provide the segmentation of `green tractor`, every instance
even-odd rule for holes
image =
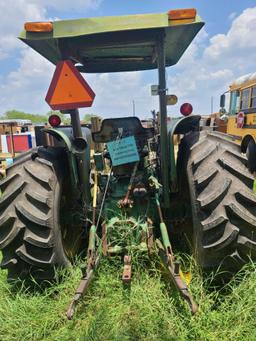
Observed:
[[[129,283],[131,276],[133,249],[150,254],[156,252],[160,254],[175,284],[194,312],[197,307],[188,291],[186,282],[173,253],[170,240],[180,245],[188,244],[203,270],[210,271],[221,268],[223,274],[235,274],[250,258],[255,259],[256,249],[256,197],[253,191],[254,177],[248,170],[246,157],[240,153],[239,147],[225,134],[200,130],[200,116],[190,115],[192,107],[188,104],[182,106],[183,119],[169,122],[167,118],[167,106],[166,67],[175,65],[204,24],[194,9],[182,10],[172,10],[167,13],[94,18],[40,23],[26,23],[20,39],[57,66],[46,100],[51,107],[71,115],[71,126],[61,125],[57,117],[50,117],[51,128],[42,128],[37,133],[37,147],[19,156],[7,170],[7,176],[0,184],[1,193],[0,210],[0,248],[3,254],[1,268],[7,269],[9,280],[25,279],[32,275],[37,282],[55,279],[55,268],[69,266],[76,255],[86,248],[87,256],[87,267],[68,314],[72,316],[75,303],[85,291],[102,256],[118,254],[124,258],[123,280]],[[158,121],[154,119],[151,127],[144,127],[138,117],[123,117],[104,119],[99,126],[91,130],[80,123],[78,108],[92,104],[94,94],[79,73],[92,73],[148,70],[157,68],[159,82],[156,90],[160,104]],[[127,237],[116,245],[118,231],[134,234],[132,241]],[[176,158],[173,140],[175,135],[182,135]]]

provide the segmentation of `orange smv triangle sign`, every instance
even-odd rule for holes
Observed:
[[[95,93],[93,91],[76,68],[70,60],[64,60],[66,61],[61,61],[57,64],[56,69],[45,100],[53,110],[68,110],[91,106],[95,97]]]

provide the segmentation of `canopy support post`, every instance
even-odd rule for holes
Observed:
[[[158,37],[156,43],[156,47],[158,67],[158,71],[159,85],[158,89],[159,93],[160,115],[160,150],[161,172],[161,178],[163,189],[163,207],[169,207],[170,203],[169,190],[169,171],[168,167],[169,163],[169,147],[167,131],[167,117],[166,94],[166,83],[165,66],[166,68],[165,59],[165,35],[164,30]]]
[[[71,118],[71,123],[73,131],[73,134],[74,138],[79,138],[83,137],[82,134],[81,124],[80,120],[79,111],[78,109],[74,109],[69,111]]]

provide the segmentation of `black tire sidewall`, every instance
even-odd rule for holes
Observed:
[[[256,170],[256,146],[255,142],[251,139],[249,143],[248,144],[246,151],[246,155],[248,160],[248,168],[251,172],[255,172]]]
[[[54,203],[53,208],[54,206],[53,215],[53,227],[54,231],[55,249],[55,261],[58,266],[58,264],[65,265],[69,265],[70,263],[68,258],[64,250],[63,243],[62,232],[60,222],[60,207],[62,192],[62,183],[63,179],[58,177],[54,191],[53,195],[54,199]]]

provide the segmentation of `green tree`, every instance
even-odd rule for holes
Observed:
[[[6,112],[5,112],[4,116],[0,117],[3,119],[18,119],[31,120],[33,124],[34,123],[43,123],[47,122],[48,118],[46,115],[39,115],[27,113],[21,111],[15,110],[11,110]]]
[[[52,110],[46,113],[46,115],[40,115],[23,112],[15,109],[13,110],[8,111],[0,118],[4,119],[18,119],[31,120],[32,123],[36,124],[40,123],[44,124],[44,123],[48,122],[48,120],[49,116],[54,114],[59,116],[64,124],[70,125],[71,123],[70,115],[68,114],[64,114],[59,111],[55,110]],[[97,117],[101,118],[100,116],[92,114],[85,114],[82,120],[83,123],[90,123],[92,117]]]

